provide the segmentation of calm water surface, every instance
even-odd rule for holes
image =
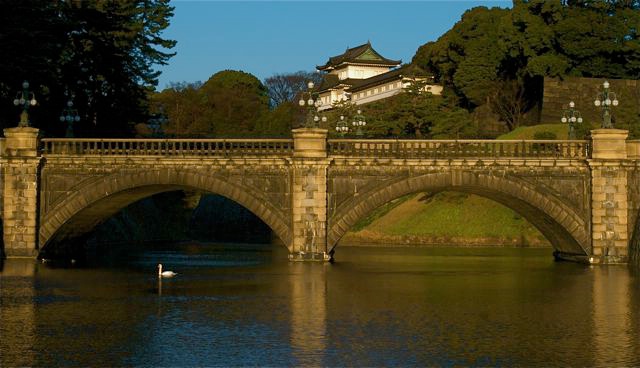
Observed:
[[[338,248],[336,265],[288,263],[282,249],[223,248],[202,246],[132,255],[125,264],[87,268],[68,268],[37,264],[28,260],[6,260],[0,274],[0,366],[196,366],[423,366],[427,365],[578,366],[640,366],[640,276],[625,266],[593,267],[553,261],[549,250],[508,249],[404,248]],[[176,278],[159,281],[155,274],[158,261],[179,274]]]

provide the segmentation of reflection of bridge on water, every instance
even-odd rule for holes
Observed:
[[[640,203],[640,142],[626,141],[627,131],[610,129],[594,130],[590,141],[404,140],[331,140],[324,129],[298,129],[293,131],[293,139],[259,139],[237,140],[211,139],[176,140],[150,139],[37,139],[38,130],[33,128],[6,128],[2,159],[4,252],[9,256],[35,256],[45,247],[59,240],[80,236],[124,207],[138,200],[160,192],[189,188],[218,194],[238,202],[262,219],[285,244],[293,258],[310,251],[324,260],[348,229],[378,206],[404,195],[417,192],[452,190],[478,194],[508,206],[526,218],[550,240],[558,257],[591,262],[626,262]]]
[[[284,354],[296,365],[309,366],[344,364],[381,364],[381,352],[371,350],[384,344],[384,348],[406,356],[406,361],[393,361],[400,365],[435,364],[441,357],[432,352],[444,351],[443,355],[460,357],[498,356],[517,365],[541,365],[552,360],[564,365],[605,366],[634,365],[640,351],[638,290],[634,274],[626,267],[570,267],[566,265],[545,263],[518,267],[521,261],[489,260],[498,270],[474,267],[474,261],[456,259],[445,263],[435,257],[425,262],[424,253],[396,254],[393,259],[380,262],[379,253],[363,258],[353,257],[336,267],[325,264],[280,264],[277,272],[255,273],[264,277],[256,286],[253,280],[248,282],[256,300],[240,287],[230,306],[225,298],[247,279],[245,269],[222,279],[198,276],[197,286],[188,277],[175,280],[184,285],[161,295],[145,294],[141,291],[157,282],[152,270],[146,273],[104,269],[70,270],[52,268],[29,259],[9,259],[0,264],[0,298],[6,302],[0,310],[0,366],[39,366],[63,358],[79,365],[133,362],[146,361],[158,365],[176,360],[148,360],[166,341],[151,336],[170,337],[169,346],[190,327],[199,332],[222,328],[221,340],[228,340],[230,328],[236,333],[247,327],[247,340],[256,343],[237,348],[241,351],[265,344],[262,333],[251,334],[256,321],[269,321],[291,346]],[[202,345],[217,345],[199,335],[183,354],[195,354]],[[232,312],[233,317],[220,318],[214,312]],[[86,354],[88,341],[95,343],[91,354]],[[121,355],[124,348],[132,349],[135,354]],[[263,308],[262,300],[277,308]],[[216,296],[203,302],[202,295]],[[176,330],[157,322],[164,320]],[[209,315],[202,303],[213,309]],[[211,364],[211,356],[200,356]],[[221,284],[211,289],[204,284]],[[237,323],[234,319],[243,317],[244,323]],[[98,313],[108,307],[109,313]]]

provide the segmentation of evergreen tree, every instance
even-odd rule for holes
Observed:
[[[420,47],[413,59],[414,64],[431,73],[459,99],[461,106],[471,109],[488,102],[511,128],[515,128],[522,120],[526,109],[541,103],[543,77],[558,77],[573,76],[636,79],[640,72],[640,41],[638,33],[640,26],[640,6],[638,1],[617,1],[595,0],[586,1],[534,0],[514,0],[512,9],[490,9],[479,7],[467,11],[456,25],[436,41],[428,43]],[[510,98],[515,98],[510,107],[504,104]]]
[[[173,9],[167,0],[98,0],[94,1],[63,1],[50,3],[34,2],[8,2],[0,5],[2,9],[16,9],[8,12],[2,11],[8,22],[0,21],[0,35],[19,34],[29,41],[17,48],[11,38],[0,37],[0,51],[12,57],[0,59],[0,87],[5,91],[18,88],[23,79],[29,79],[41,104],[34,111],[33,125],[41,128],[50,135],[61,135],[64,129],[57,119],[67,100],[72,94],[83,121],[75,126],[78,135],[119,136],[130,134],[132,123],[145,120],[148,114],[147,97],[149,89],[156,85],[159,72],[154,70],[154,66],[164,64],[173,54],[167,52],[176,42],[161,38],[161,33],[168,25]],[[2,116],[2,126],[15,126],[15,108]],[[32,34],[41,37],[32,40]],[[24,60],[35,60],[26,64]]]
[[[266,87],[253,75],[240,71],[225,70],[215,74],[203,84],[177,84],[152,96],[153,102],[166,113],[168,120],[165,126],[165,131],[168,135],[178,137],[237,137],[255,134],[271,135],[272,132],[265,131],[269,126],[280,131],[277,124],[265,117],[269,110],[269,97]],[[278,110],[280,116],[289,109]]]

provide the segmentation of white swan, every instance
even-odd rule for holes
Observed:
[[[162,264],[158,264],[157,269],[158,267],[158,277],[164,277],[166,278],[174,276],[178,274],[172,271],[162,271]]]

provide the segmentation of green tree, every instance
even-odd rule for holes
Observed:
[[[434,43],[429,43],[420,47],[413,59],[413,63],[422,69],[433,74],[437,80],[450,88],[461,100],[461,104],[473,107],[483,103],[492,90],[494,81],[503,76],[501,66],[507,64],[507,51],[513,46],[506,34],[513,33],[512,26],[504,20],[510,13],[506,9],[478,7],[466,12],[458,23]]]
[[[24,80],[28,80],[41,106],[30,111],[31,121],[36,124],[49,118],[52,113],[51,109],[46,102],[51,97],[50,88],[58,84],[59,74],[55,66],[58,62],[64,46],[64,42],[67,32],[67,27],[59,15],[59,5],[55,2],[44,2],[32,0],[18,1],[0,0],[0,68],[0,124],[3,128],[16,126],[20,112],[12,103]]]
[[[459,101],[460,106],[471,109],[488,102],[511,128],[518,127],[527,109],[541,103],[544,77],[557,77],[574,76],[636,79],[640,72],[640,42],[638,34],[640,27],[640,6],[638,1],[611,1],[601,0],[579,1],[541,0],[514,0],[512,9],[490,9],[479,7],[467,11],[456,25],[437,40],[421,46],[414,57],[412,63],[433,74]],[[512,103],[508,110],[504,110],[506,95],[511,95],[518,103]]]
[[[319,86],[322,81],[322,75],[318,73],[302,71],[292,73],[276,74],[265,79],[264,84],[268,91],[269,96],[271,100],[271,106],[276,107],[285,102],[290,102],[297,103],[296,99],[302,91],[307,90],[307,83],[310,81],[314,82],[316,86]]]
[[[168,25],[173,9],[167,0],[130,0],[108,1],[104,0],[89,2],[70,2],[66,10],[72,30],[68,34],[68,46],[62,56],[63,80],[65,87],[75,92],[79,109],[84,111],[85,124],[81,125],[83,134],[97,134],[101,136],[124,135],[129,131],[131,123],[145,120],[148,116],[147,92],[155,87],[160,72],[154,70],[154,65],[164,65],[173,54],[162,51],[174,47],[175,41],[161,39],[160,34]]]
[[[282,138],[291,136],[291,130],[299,124],[304,118],[304,113],[300,107],[295,103],[291,102],[283,102],[276,107],[265,113],[258,119],[254,132],[256,136],[263,137],[275,137]]]
[[[204,84],[175,84],[159,93],[152,94],[152,98],[156,111],[163,111],[167,118],[164,130],[169,136],[182,137],[237,137],[255,134],[280,134],[283,128],[282,124],[288,126],[286,114],[289,109],[286,105],[281,109],[274,110],[273,114],[269,115],[269,98],[266,88],[254,75],[240,71],[225,70],[212,75]],[[284,122],[280,125],[274,120],[280,115]]]
[[[442,96],[436,96],[426,92],[415,94],[405,92],[386,99],[359,106],[366,118],[367,124],[365,131],[367,136],[371,137],[437,139],[472,138],[477,136],[478,130],[474,124],[469,113],[466,109],[455,106],[446,98]],[[336,117],[330,117],[330,130],[335,126]]]
[[[255,76],[241,71],[225,70],[215,74],[200,88],[200,92],[203,96],[203,101],[205,105],[206,117],[213,125],[213,131],[216,136],[233,136],[250,134],[254,129],[258,118],[269,110],[269,96],[266,88]]]
[[[204,101],[199,89],[202,83],[172,83],[160,93],[154,93],[151,98],[153,110],[167,119],[162,129],[167,136],[180,138],[185,137],[208,137],[213,135],[212,128],[206,118]]]
[[[148,113],[147,98],[149,90],[156,85],[159,72],[155,71],[154,67],[165,63],[173,54],[167,52],[176,42],[164,39],[159,35],[168,26],[173,9],[167,0],[98,0],[96,1],[24,2],[5,1],[1,3],[0,35],[11,35],[6,38],[0,36],[0,50],[3,54],[12,56],[0,59],[0,89],[4,95],[19,87],[23,79],[29,79],[39,99],[40,106],[33,110],[33,123],[51,135],[63,134],[64,128],[57,118],[65,104],[68,95],[74,95],[76,107],[80,113],[83,122],[76,124],[76,132],[80,135],[101,135],[114,136],[130,134],[132,123],[146,120]],[[8,114],[1,117],[3,126],[15,126],[15,118]]]

